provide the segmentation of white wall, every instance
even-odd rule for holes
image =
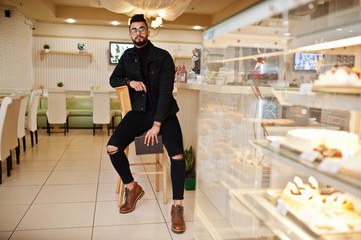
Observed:
[[[36,23],[33,40],[33,51],[34,73],[34,87],[52,88],[56,86],[57,82],[63,82],[66,89],[79,91],[86,90],[90,90],[91,86],[97,86],[103,89],[112,89],[109,85],[109,78],[115,67],[109,64],[109,41],[125,41],[130,42],[127,27],[113,27],[81,25],[60,24]],[[154,38],[150,38],[153,44],[166,50],[173,55],[191,56],[193,48],[201,48],[201,32],[197,31],[178,31],[161,29],[158,35]],[[77,47],[77,43],[84,43],[86,51],[93,53],[93,63],[88,56],[47,54],[42,61],[40,58],[40,52],[43,48],[43,44],[50,44],[50,51],[59,51],[78,52]]]
[[[11,10],[11,18],[6,18],[3,9],[0,14],[0,92],[13,92],[41,87],[46,88],[56,87],[57,82],[62,81],[68,90],[90,90],[90,86],[98,86],[105,89],[110,89],[109,82],[109,78],[115,67],[114,65],[109,65],[109,41],[129,41],[128,28],[124,27],[59,24],[55,24],[39,22],[34,22],[35,30],[31,30],[28,25],[24,23],[25,19],[24,15],[20,12],[15,10]],[[173,55],[191,56],[192,49],[201,47],[202,35],[200,31],[183,31],[161,29],[159,33],[150,39],[154,45],[166,49]],[[49,44],[52,51],[68,51],[77,52],[77,43],[84,43],[87,51],[93,53],[93,62],[90,62],[90,57],[75,55],[44,55],[44,59],[40,61],[40,53],[45,43]],[[156,34],[156,31],[151,34]]]
[[[109,78],[115,67],[109,64],[109,44],[110,40],[92,39],[66,38],[52,37],[33,37],[33,49],[34,71],[35,76],[34,87],[52,88],[56,87],[57,82],[63,82],[66,90],[90,90],[91,86],[97,86],[103,89],[112,89],[109,85]],[[93,53],[93,61],[91,62],[89,56],[73,55],[45,54],[43,60],[40,59],[40,53],[45,43],[49,44],[52,51],[62,51],[77,52],[77,43],[84,43],[86,51]],[[195,47],[199,48],[201,44],[172,43],[152,42],[157,46],[167,50],[173,54],[179,45],[184,55],[191,56],[192,51]]]
[[[13,92],[20,91],[32,88],[33,80],[32,51],[32,30],[24,23],[25,19],[24,15],[20,12],[15,10],[10,10],[11,17],[5,17],[3,9],[0,13],[0,92]]]

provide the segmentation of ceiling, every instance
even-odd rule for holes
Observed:
[[[65,19],[72,18],[76,20],[76,24],[99,25],[110,25],[110,21],[119,21],[123,26],[127,26],[128,19],[128,15],[111,12],[99,6],[98,0],[0,0],[0,9],[19,10],[27,17],[29,17],[36,25],[36,22],[65,23]],[[198,25],[204,29],[217,23],[254,4],[262,0],[192,0],[184,13],[173,21],[164,21],[162,27],[170,29],[192,29],[192,27]]]

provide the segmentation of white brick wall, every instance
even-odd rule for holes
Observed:
[[[0,12],[0,92],[13,92],[31,89],[33,85],[33,76],[32,53],[32,30],[24,23],[25,19],[24,15],[20,12],[16,10],[11,10],[11,17],[5,17],[4,11],[2,9]]]

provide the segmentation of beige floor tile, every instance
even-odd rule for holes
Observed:
[[[94,213],[95,203],[59,203],[55,204],[33,204],[25,216],[22,220],[17,229],[20,230],[30,230],[41,229],[58,228],[81,227],[88,227],[92,226]]]
[[[84,151],[76,152],[75,151],[71,152],[67,151],[62,155],[61,160],[100,160],[101,156],[101,152],[99,151],[94,151],[88,152],[85,147],[83,150]]]
[[[111,169],[109,170],[101,170],[100,172],[99,183],[102,184],[107,184],[116,183],[118,176],[117,171],[116,173],[115,169]]]
[[[16,186],[12,187],[0,187],[0,205],[8,205],[27,204],[31,204],[32,202],[39,192],[41,188],[41,186]]]
[[[84,160],[80,161],[76,160],[70,161],[66,161],[60,160],[56,166],[54,170],[55,171],[82,171],[97,170],[99,169],[100,161],[98,160]]]
[[[185,222],[186,224],[186,230],[183,234],[175,233],[172,231],[171,230],[171,235],[173,240],[190,240],[195,238],[193,238],[194,226],[194,222]],[[171,224],[169,221],[167,224],[169,229],[171,229]]]
[[[37,230],[15,231],[11,238],[11,240],[64,240],[91,240],[92,232],[92,228],[90,227],[86,227],[88,228],[75,228],[59,229]]]
[[[47,185],[42,188],[34,203],[38,204],[39,203],[55,203],[76,202],[86,202],[95,201],[96,197],[97,185],[95,184],[88,184],[76,185]]]
[[[11,231],[7,232],[0,232],[0,239],[5,240],[5,239],[9,239],[13,232]]]
[[[127,214],[123,214],[119,213],[119,208],[116,201],[112,202],[97,202],[95,220],[95,226],[107,226],[116,225],[133,224],[156,223],[161,223],[165,221],[160,210],[158,204],[156,200],[146,200],[142,199],[137,202],[136,209],[132,212]]]
[[[16,227],[22,218],[29,207],[29,205],[11,205],[7,206],[0,206],[0,231],[13,231]]]
[[[114,169],[114,167],[109,157],[110,156],[106,156],[106,158],[102,158],[101,161],[101,170],[109,170]]]
[[[93,240],[116,240],[120,239],[133,240],[172,240],[166,225],[165,223],[160,223],[156,224],[141,224],[121,226],[94,227],[94,231]]]
[[[48,172],[22,172],[18,171],[16,172],[12,172],[10,177],[3,176],[3,181],[1,186],[24,186],[39,185],[43,185],[48,177],[50,173]]]
[[[49,152],[45,151],[41,152],[29,152],[27,151],[21,158],[22,161],[34,160],[39,161],[56,161],[60,159],[64,152],[63,150],[58,150],[60,151]],[[45,146],[44,148],[46,148]]]
[[[23,160],[22,158],[19,165],[16,164],[12,166],[14,171],[27,172],[49,172],[53,170],[57,162],[58,161],[34,161],[33,159],[29,161],[30,160]]]
[[[116,182],[114,180],[114,183],[110,183],[100,184],[98,186],[97,199],[98,203],[100,201],[118,201],[118,194],[115,193],[116,186]]]
[[[194,213],[195,199],[191,199],[185,199],[183,200],[184,212],[184,220],[187,221],[194,221]],[[160,204],[160,207],[162,211],[164,216],[165,216],[166,222],[171,222],[171,209],[173,202],[173,200],[172,199],[168,199],[168,203],[166,205],[162,204]]]
[[[99,171],[59,171],[55,172],[52,172],[52,173],[46,183],[46,185],[61,184],[88,184],[97,183],[98,179]]]

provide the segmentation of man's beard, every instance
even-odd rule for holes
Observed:
[[[146,44],[148,40],[148,38],[144,38],[143,40],[138,42],[134,39],[132,40],[134,44],[138,46],[142,46]]]

